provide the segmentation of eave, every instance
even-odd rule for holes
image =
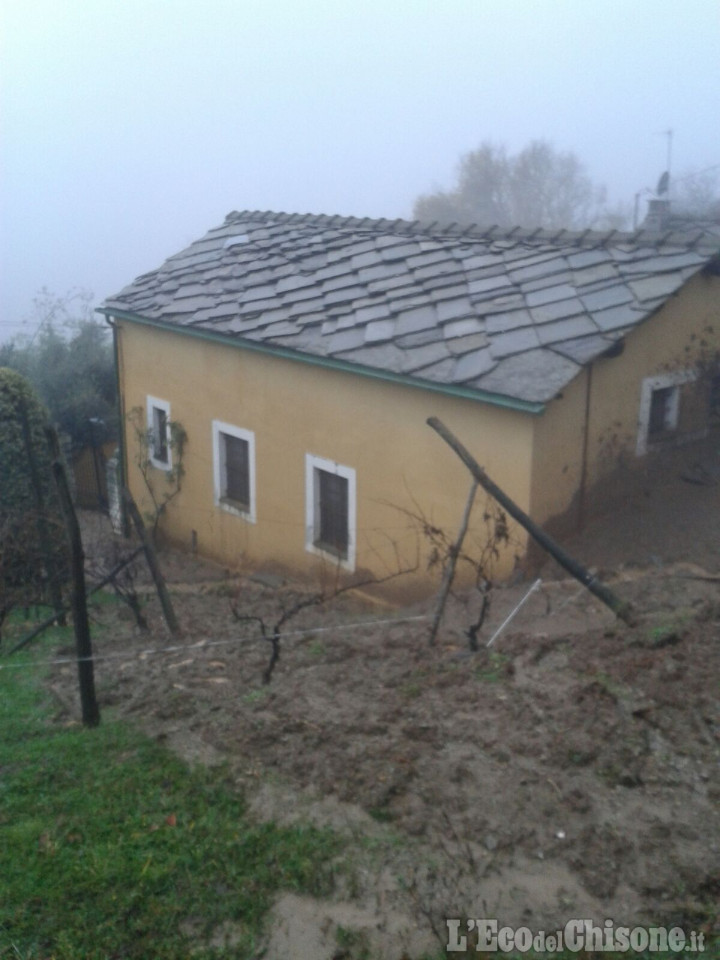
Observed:
[[[236,348],[281,358],[310,365],[392,383],[533,415],[544,413],[545,404],[450,384],[437,383],[408,375],[366,366],[335,358],[315,355],[235,336],[229,336],[201,328],[187,327],[148,318],[128,311],[100,307],[95,310],[109,320],[116,319],[139,324],[183,336],[187,336]]]

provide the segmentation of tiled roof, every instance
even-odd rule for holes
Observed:
[[[538,403],[550,400],[586,365],[612,348],[616,341],[650,315],[720,251],[720,243],[703,233],[633,234],[501,229],[322,216],[234,212],[218,227],[105,302],[104,313],[125,314],[181,328],[192,328],[323,358],[338,359],[378,371]]]

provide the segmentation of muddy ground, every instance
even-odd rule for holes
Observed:
[[[266,956],[299,958],[422,957],[444,946],[445,916],[497,917],[502,922],[553,930],[573,917],[612,918],[618,923],[669,923],[709,931],[716,923],[720,889],[720,714],[717,706],[720,663],[720,487],[675,482],[627,507],[627,516],[593,526],[569,544],[636,608],[637,624],[629,628],[550,563],[541,573],[543,583],[489,650],[471,653],[465,632],[479,600],[471,594],[453,599],[434,649],[426,643],[431,603],[397,611],[347,595],[326,607],[310,607],[290,622],[271,684],[261,683],[270,650],[255,623],[235,621],[229,606],[235,596],[244,614],[270,621],[303,590],[262,575],[229,578],[225,570],[174,552],[161,555],[185,635],[176,648],[167,639],[156,600],[146,595],[150,634],[141,634],[126,609],[107,605],[94,614],[104,627],[98,633],[96,674],[102,710],[130,717],[192,762],[226,763],[258,816],[288,822],[300,819],[332,826],[348,838],[348,858],[332,901],[317,903],[291,894],[280,899],[269,927]],[[61,720],[77,715],[74,667],[58,666],[51,680]],[[495,590],[483,644],[529,589],[528,582]]]

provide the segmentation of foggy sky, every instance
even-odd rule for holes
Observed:
[[[97,303],[222,221],[228,211],[248,209],[392,217],[408,216],[419,192],[451,185],[459,156],[488,139],[517,151],[533,138],[547,138],[558,149],[576,151],[593,179],[608,186],[610,201],[631,201],[638,190],[655,185],[666,164],[666,129],[674,128],[673,169],[676,174],[720,163],[720,5],[717,0],[442,0],[127,0],[0,0],[0,340],[33,325],[18,323],[32,314],[32,298],[43,285],[60,294],[77,287],[94,292]]]

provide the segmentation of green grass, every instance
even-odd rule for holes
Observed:
[[[497,683],[504,679],[507,675],[507,665],[510,659],[507,655],[491,650],[488,654],[483,665],[476,668],[476,676],[478,680],[487,683]]]
[[[345,928],[341,925],[336,928],[335,935],[336,942],[340,950],[340,956],[345,960],[370,960],[371,956],[368,944],[368,937],[366,932]]]
[[[339,847],[332,833],[305,826],[285,827],[248,821],[243,801],[223,770],[191,769],[162,747],[127,725],[106,720],[95,730],[54,726],[39,681],[41,668],[0,670],[0,957],[28,960],[126,960],[198,957],[250,957],[257,947],[262,923],[276,893],[283,888],[319,895],[330,891]],[[6,662],[48,658],[57,642],[72,643],[71,630],[55,629],[48,640]],[[236,941],[232,947],[208,947],[214,931],[231,929]]]

